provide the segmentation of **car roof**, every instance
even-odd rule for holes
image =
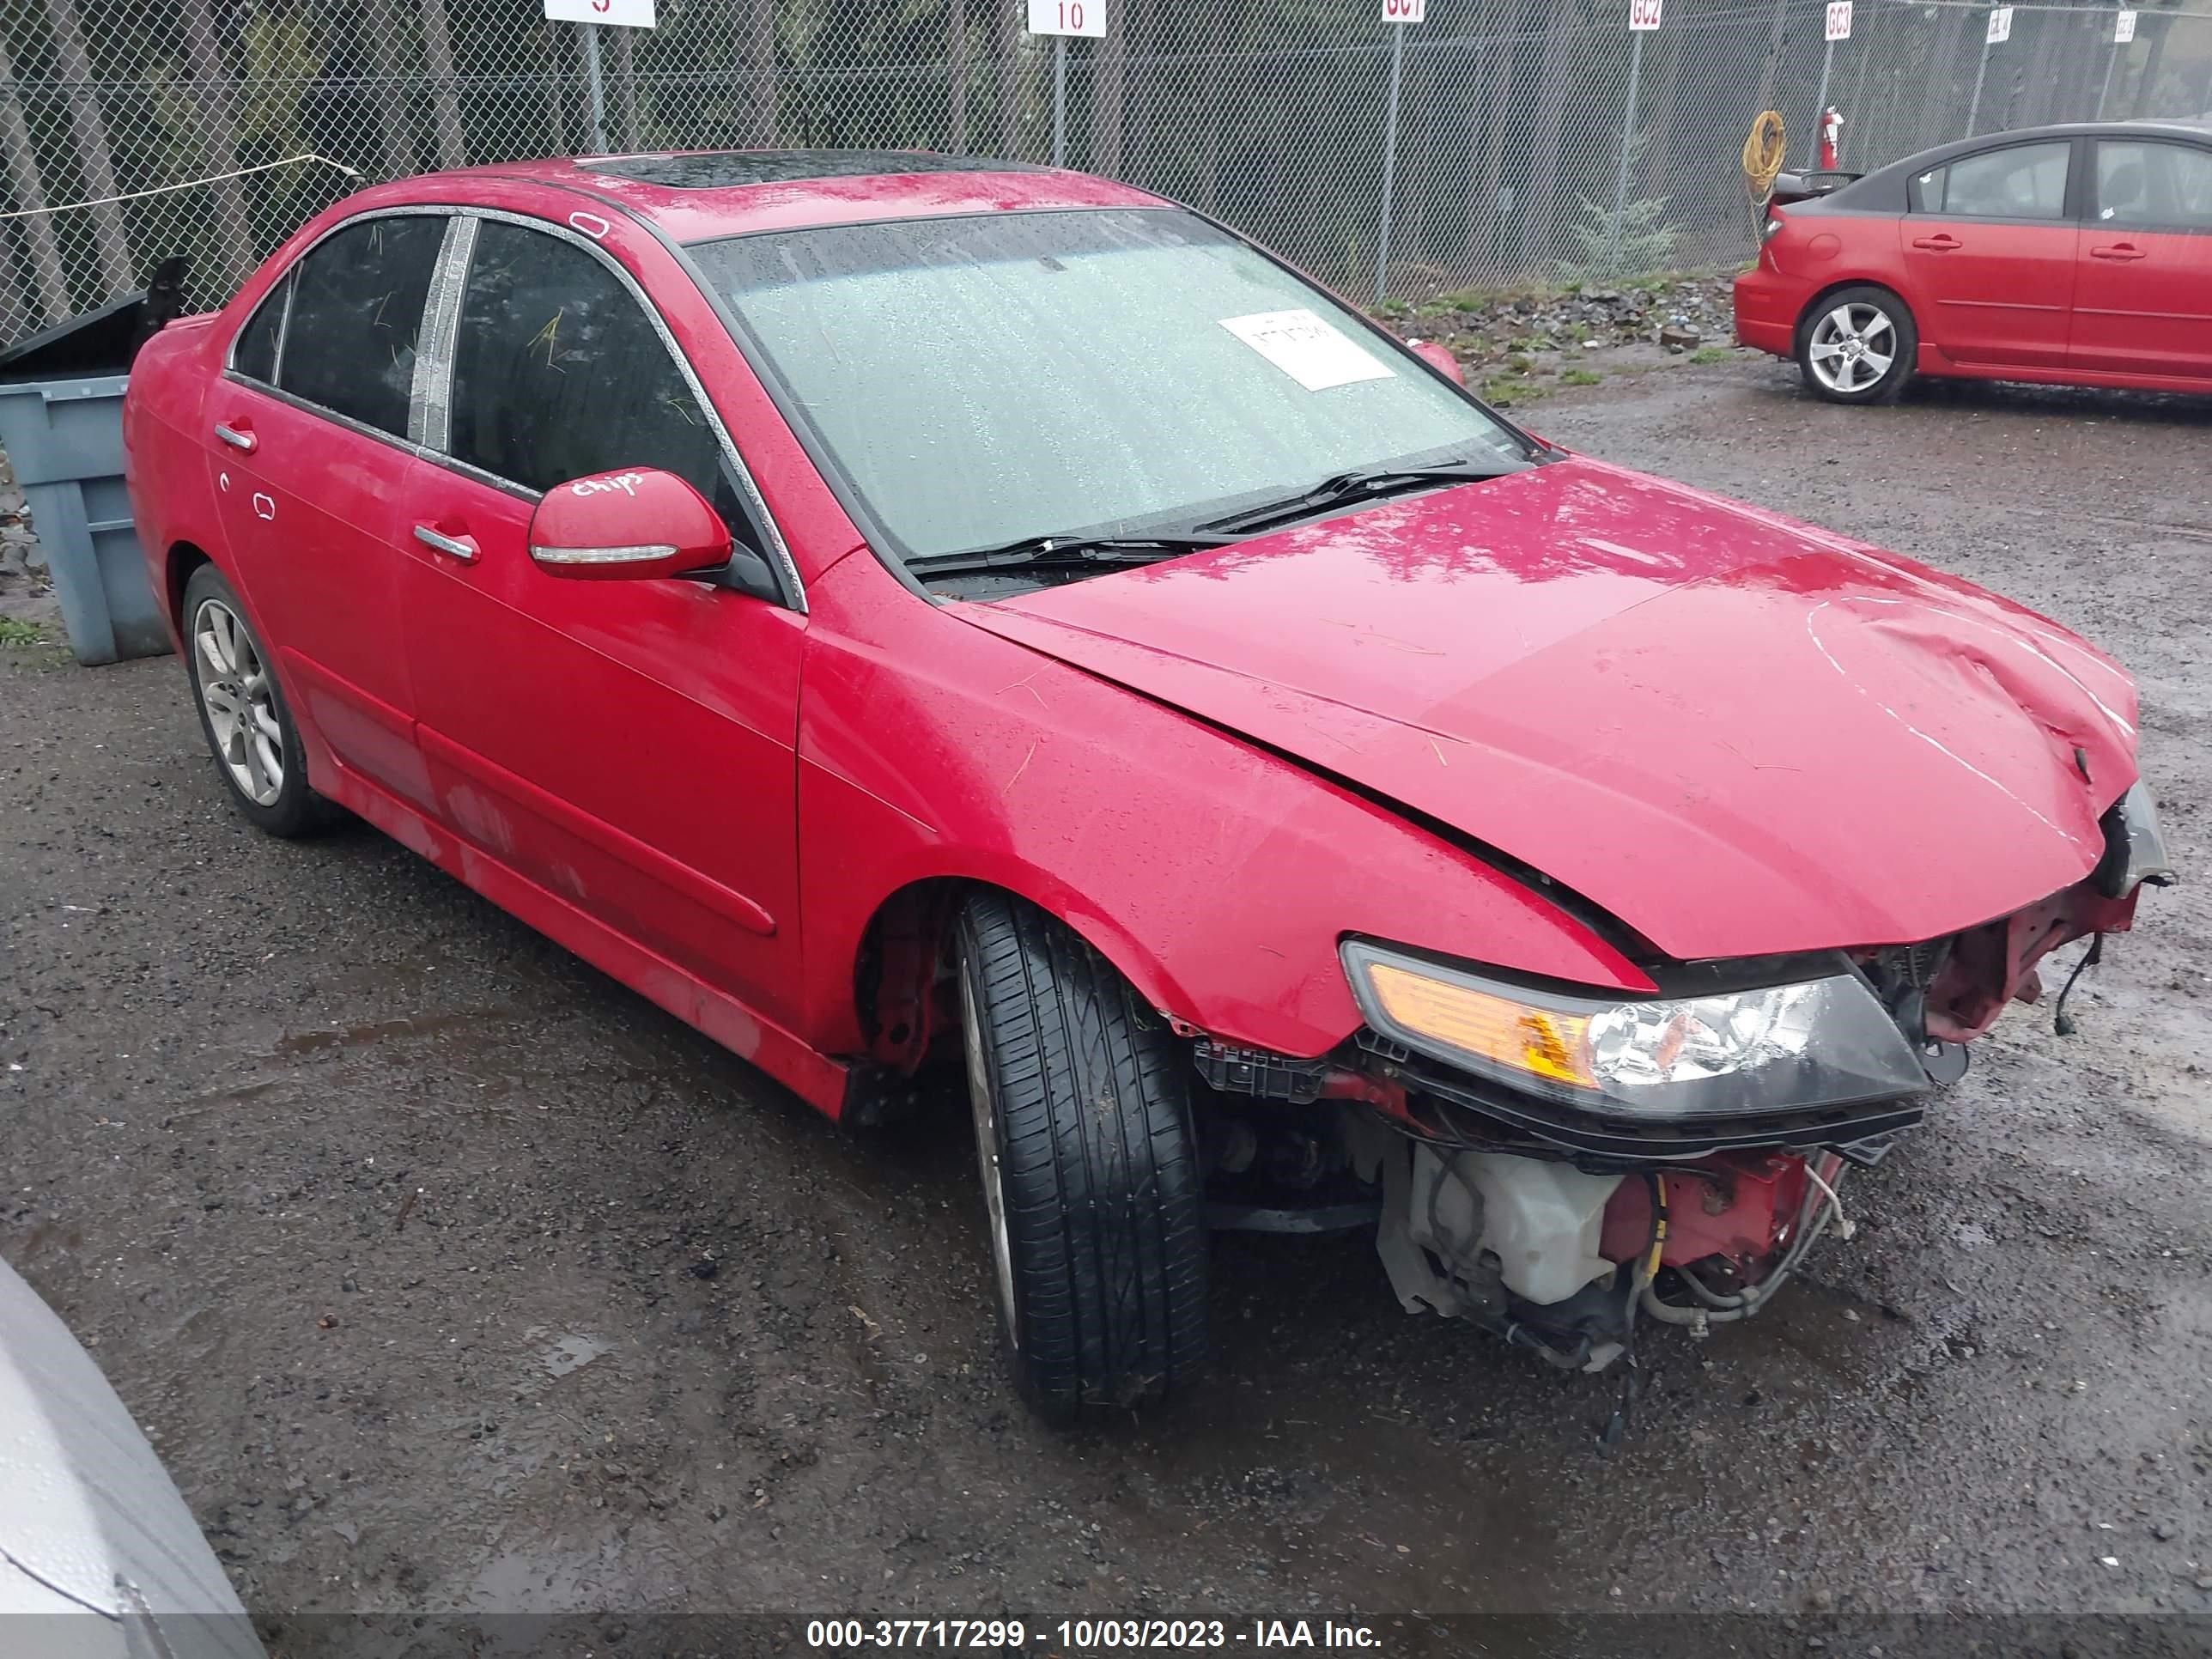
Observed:
[[[2164,136],[2204,143],[2212,140],[2212,123],[2193,119],[2141,119],[2134,120],[2061,124],[1978,134],[1925,149],[1870,172],[1830,194],[1817,198],[1792,210],[1815,217],[1829,214],[1895,213],[1907,210],[1907,180],[1962,156],[1997,147],[2086,137],[2136,137]]]
[[[569,157],[489,165],[404,180],[407,186],[498,180],[538,184],[587,194],[656,224],[678,242],[696,242],[757,232],[891,219],[997,212],[1166,205],[1160,198],[1106,179],[1027,163],[920,151],[822,149],[678,152]]]
[[[2126,120],[2060,124],[1979,134],[1927,149],[1892,165],[1900,167],[1923,168],[1930,162],[1999,144],[2073,138],[2076,137],[2139,137],[2160,133],[2199,140],[2212,138],[2212,124],[2192,119],[2168,118],[2143,118]]]

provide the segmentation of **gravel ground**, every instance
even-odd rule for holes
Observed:
[[[1632,1433],[1610,1458],[1593,1444],[1620,1380],[1559,1376],[1466,1328],[1399,1313],[1365,1242],[1224,1239],[1216,1254],[1217,1378],[1180,1407],[1068,1436],[1027,1421],[998,1372],[971,1156],[951,1113],[872,1138],[838,1131],[753,1072],[364,827],[301,845],[262,840],[225,807],[171,661],[77,672],[48,652],[14,651],[0,679],[5,1000],[0,1000],[0,1248],[84,1338],[150,1432],[247,1601],[290,1652],[329,1611],[643,1614],[656,1609],[1173,1613],[1395,1614],[1406,1644],[1451,1613],[1759,1613],[1698,1650],[1867,1652],[1866,1613],[2212,1613],[2212,1225],[2204,1195],[2212,1165],[2212,915],[2203,879],[2159,894],[2076,994],[2081,1035],[2055,1038],[2045,1013],[2014,1009],[1923,1129],[1852,1187],[1859,1236],[1824,1249],[1771,1315],[1704,1341],[1654,1330]],[[1895,410],[1842,410],[1808,401],[1781,365],[1741,358],[1658,368],[1548,398],[1533,418],[1554,440],[1861,534],[2007,591],[2112,648],[2142,679],[2147,760],[2179,862],[2205,871],[2212,784],[2212,406],[1979,387],[1924,391]],[[1460,1626],[1454,1639],[1490,1652],[1569,1650],[1563,1637]],[[2212,1621],[2165,1620],[2166,1651],[2204,1651]],[[2118,1652],[2109,1632],[2069,1650]]]

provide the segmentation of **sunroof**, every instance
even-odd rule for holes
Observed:
[[[708,190],[820,179],[965,172],[1036,171],[1032,165],[979,157],[949,155],[921,151],[848,150],[824,149],[708,153],[619,157],[579,163],[588,170],[669,188]]]

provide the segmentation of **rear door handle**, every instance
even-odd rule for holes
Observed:
[[[214,434],[219,441],[247,454],[254,453],[258,447],[258,439],[249,428],[218,422],[213,428]]]
[[[2090,251],[2092,257],[2102,259],[2124,262],[2136,260],[2147,257],[2146,252],[2130,244],[2123,244],[2094,247]]]
[[[1912,246],[1917,249],[1936,252],[1954,251],[1961,246],[1960,241],[1946,234],[1940,234],[1934,236],[1913,240]]]
[[[417,524],[413,528],[414,538],[434,550],[462,562],[473,563],[480,556],[480,549],[472,538],[465,535],[459,537],[448,536],[428,525]]]

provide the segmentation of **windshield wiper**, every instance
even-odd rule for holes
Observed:
[[[1159,532],[1119,536],[1063,534],[1024,538],[1000,545],[908,558],[906,567],[919,576],[1089,564],[1131,565],[1157,562],[1188,551],[1226,545],[1239,538],[1233,535],[1203,532]]]
[[[1427,483],[1491,480],[1521,469],[1511,465],[1482,461],[1468,461],[1416,467],[1382,467],[1340,472],[1297,494],[1208,521],[1199,528],[1212,532],[1242,532],[1272,527],[1350,501],[1376,499]]]

